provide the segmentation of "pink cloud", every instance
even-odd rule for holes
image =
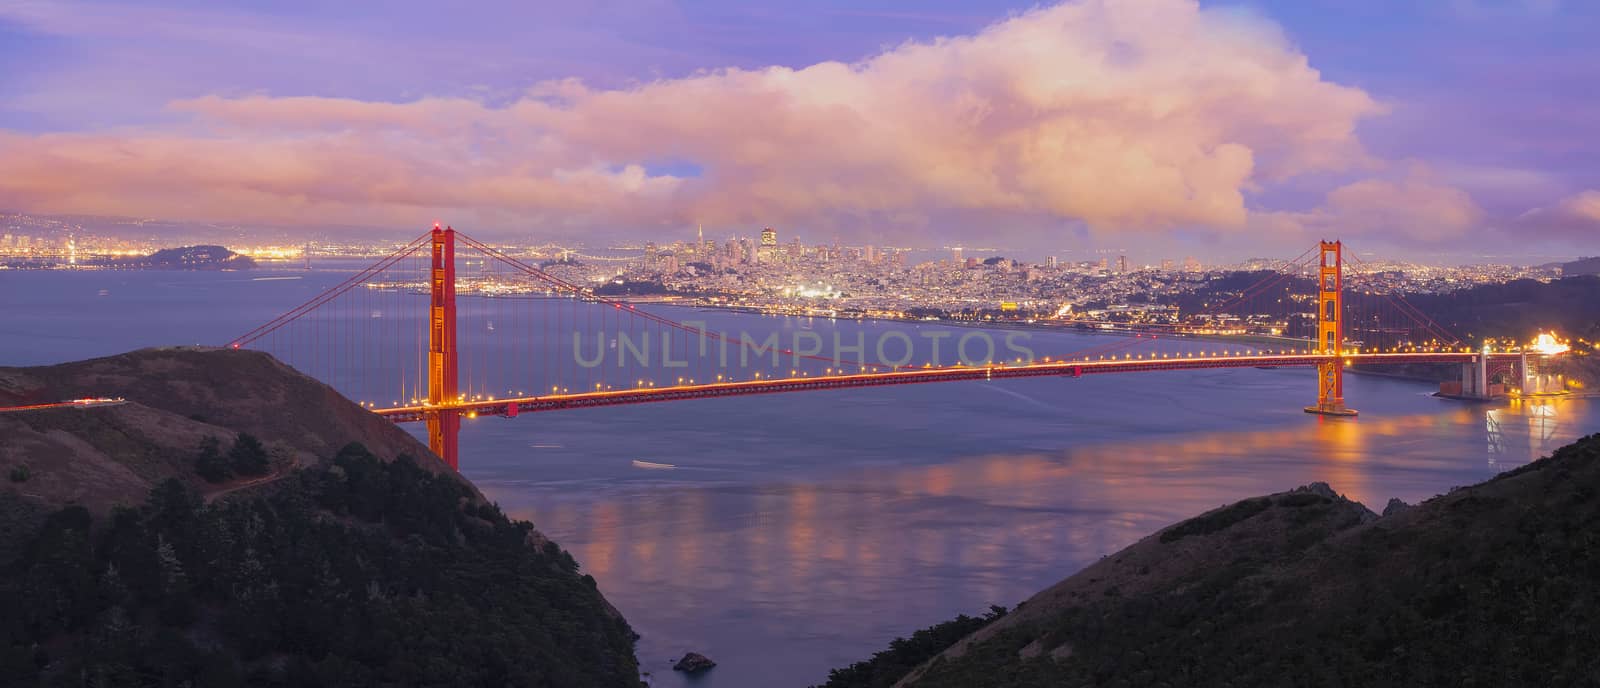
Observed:
[[[1018,15],[972,35],[899,45],[860,62],[713,71],[621,89],[594,89],[576,81],[548,82],[504,107],[449,97],[390,103],[319,97],[208,97],[171,103],[188,121],[163,129],[43,135],[1,134],[0,205],[43,211],[113,213],[230,221],[409,224],[437,216],[504,227],[796,223],[848,225],[852,218],[890,218],[909,227],[945,212],[1068,218],[1105,232],[1200,226],[1226,230],[1249,226],[1245,194],[1295,176],[1360,168],[1372,164],[1354,133],[1357,123],[1383,109],[1361,90],[1328,82],[1267,22],[1199,8],[1194,0],[1082,0]],[[1411,182],[1361,183],[1330,194],[1330,205],[1347,210],[1408,207],[1399,200],[1423,198],[1451,224],[1463,218],[1460,199]],[[685,178],[655,171],[686,163],[701,171]]]
[[[1521,215],[1514,226],[1520,230],[1560,238],[1586,239],[1593,241],[1600,240],[1600,190],[1587,190],[1562,199],[1551,207],[1537,208]]]
[[[1436,242],[1456,238],[1482,225],[1487,215],[1468,193],[1439,179],[1430,167],[1420,162],[1411,161],[1395,166],[1387,174],[1363,179],[1337,187],[1326,194],[1321,204],[1307,212],[1266,213],[1254,218],[1258,227],[1269,228],[1280,234],[1295,230],[1323,237],[1376,237],[1414,243]]]

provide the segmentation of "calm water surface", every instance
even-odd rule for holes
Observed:
[[[1310,371],[1245,369],[882,388],[647,405],[468,421],[462,437],[464,473],[512,515],[529,519],[572,552],[641,634],[639,658],[657,686],[794,686],[821,682],[829,668],[866,658],[899,634],[994,604],[1009,605],[1164,525],[1238,498],[1320,481],[1379,510],[1390,496],[1416,501],[1515,467],[1600,427],[1600,412],[1589,402],[1470,405],[1433,399],[1427,384],[1360,376],[1347,378],[1347,400],[1363,414],[1357,419],[1324,419],[1302,413],[1316,387]],[[333,270],[238,273],[0,271],[0,366],[52,363],[160,344],[221,344],[349,275]],[[720,313],[692,313],[718,329],[883,328],[887,323],[816,323]],[[670,671],[671,661],[688,649],[710,655],[720,666],[693,681]],[[1057,334],[1042,338],[1041,351],[1081,349],[1101,339]],[[636,460],[676,466],[669,469],[639,468]],[[300,276],[298,280],[256,280],[263,276]]]

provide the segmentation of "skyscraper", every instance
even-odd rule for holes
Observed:
[[[776,230],[770,227],[767,227],[762,230],[760,238],[761,246],[769,248],[776,248],[778,243]]]
[[[1119,272],[1124,274],[1128,273],[1127,258],[1124,254],[1123,256],[1119,256]]]
[[[953,261],[958,265],[964,264],[963,253],[963,249],[960,247],[956,247],[952,249]]]

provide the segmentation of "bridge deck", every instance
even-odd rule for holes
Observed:
[[[430,412],[446,407],[470,414],[507,415],[519,413],[761,394],[942,382],[1058,376],[1073,377],[1098,374],[1251,367],[1307,367],[1330,361],[1334,356],[1319,354],[1285,354],[1212,357],[1183,357],[1035,363],[1025,365],[912,369],[887,372],[723,382],[689,385],[612,390],[466,402],[447,406],[421,405],[379,409],[373,411],[395,422],[424,421]],[[1384,354],[1353,354],[1343,357],[1350,364],[1468,363],[1485,354],[1473,353],[1388,353]],[[1513,358],[1518,354],[1488,354],[1493,358]]]

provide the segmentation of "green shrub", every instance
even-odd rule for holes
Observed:
[[[228,466],[234,474],[244,476],[257,476],[266,474],[270,467],[270,460],[261,442],[252,435],[240,433],[228,455]]]
[[[18,537],[20,555],[0,570],[0,685],[557,686],[580,688],[639,685],[631,628],[611,613],[594,585],[561,548],[537,549],[527,545],[532,526],[476,504],[470,486],[452,476],[433,474],[404,457],[388,463],[351,444],[329,464],[291,474],[273,495],[206,501],[181,480],[158,483],[140,508],[116,508],[98,529],[84,507],[67,507]],[[48,664],[34,649],[49,648]]]
[[[213,436],[207,436],[200,444],[194,463],[196,473],[208,482],[215,483],[220,483],[231,477],[232,473],[228,461],[220,452],[220,444],[217,438]]]
[[[12,482],[20,483],[25,482],[31,478],[31,470],[25,465],[19,465],[10,469],[9,478]]]
[[[812,688],[888,688],[923,662],[939,654],[959,640],[1001,618],[1008,612],[1003,606],[991,606],[988,612],[978,617],[960,615],[952,620],[916,631],[908,638],[897,638],[890,643],[889,649],[875,653],[871,659],[853,664],[844,668],[831,670],[827,683]]]

